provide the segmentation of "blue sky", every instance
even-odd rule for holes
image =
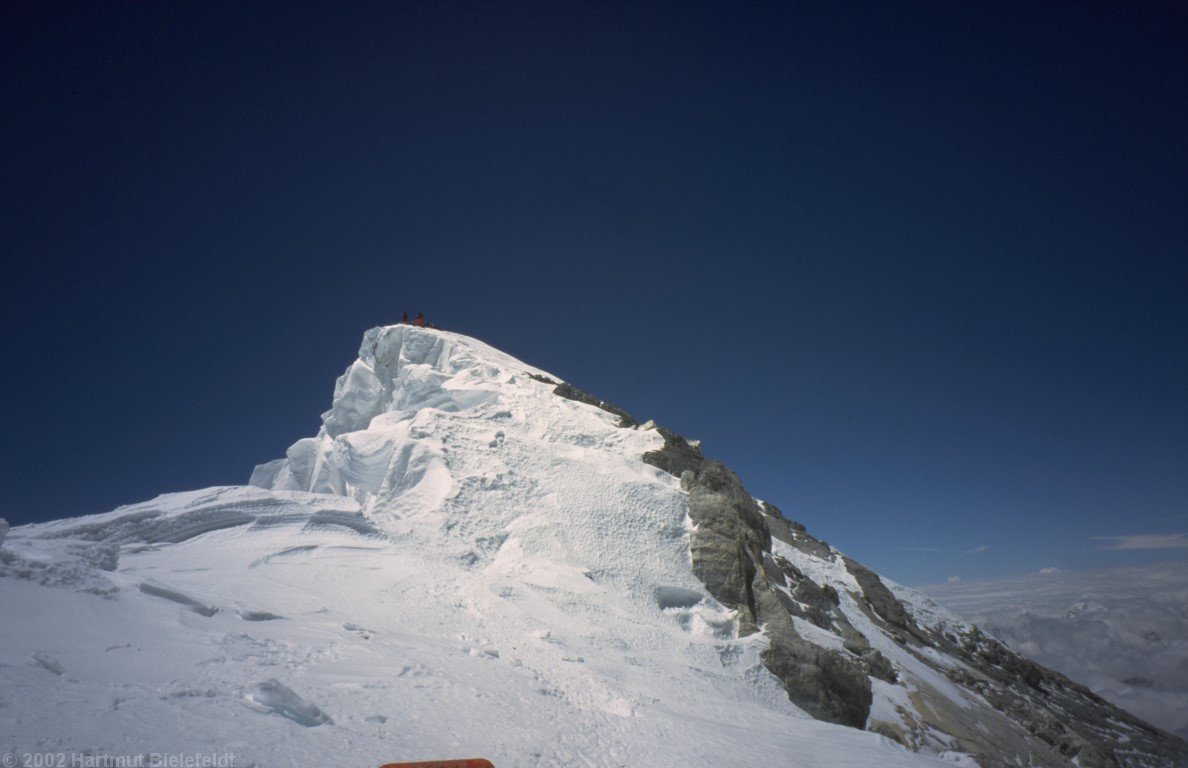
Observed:
[[[1188,216],[1188,15],[1174,4],[1049,3],[555,4],[43,3],[7,3],[0,11],[5,172],[0,179],[7,438],[0,463],[0,513],[15,523],[96,512],[165,492],[245,481],[254,464],[279,456],[295,438],[311,434],[364,329],[422,310],[445,327],[471,334],[693,438],[738,471],[748,488],[882,573],[908,583],[1142,563],[1188,555]]]

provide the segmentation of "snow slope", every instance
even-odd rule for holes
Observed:
[[[638,460],[665,441],[652,429],[621,429],[611,412],[554,395],[543,373],[471,338],[401,326],[368,331],[357,359],[340,380],[318,436],[297,441],[282,460],[258,467],[249,486],[168,495],[101,515],[11,529],[0,553],[0,751],[101,755],[234,753],[234,766],[376,765],[389,760],[483,755],[499,766],[656,765],[922,766],[941,763],[873,733],[813,720],[796,707],[760,661],[764,635],[737,636],[734,612],[712,600],[691,570],[685,498],[678,479]]]

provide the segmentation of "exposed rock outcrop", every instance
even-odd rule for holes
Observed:
[[[530,378],[544,383],[555,384],[554,394],[564,398],[592,405],[619,417],[618,426],[625,428],[635,427],[639,424],[627,411],[613,404],[598,398],[586,391],[564,382],[558,383],[546,376],[529,374]]]
[[[791,701],[819,719],[864,728],[872,702],[867,660],[861,656],[820,646],[804,640],[796,629],[794,617],[828,625],[834,606],[828,593],[810,582],[790,564],[783,568],[771,555],[772,536],[762,507],[745,489],[735,474],[721,463],[703,458],[698,448],[673,432],[660,428],[665,444],[660,450],[646,453],[642,460],[678,477],[688,494],[689,516],[695,527],[690,539],[693,570],[715,599],[738,612],[738,634],[747,635],[762,629],[770,644],[761,656],[766,667],[783,683]],[[789,592],[789,577],[796,594],[803,595],[807,610]],[[880,664],[881,674],[893,674]]]
[[[761,619],[755,589],[766,587],[766,578],[762,570],[764,552],[770,550],[770,535],[757,504],[745,491],[735,475],[718,462],[704,460],[696,470],[686,470],[681,474],[682,486],[688,493],[689,516],[696,528],[690,542],[694,572],[716,599],[723,604],[740,610],[739,633],[745,635],[755,632]]]
[[[644,462],[652,465],[680,479],[686,470],[697,471],[705,460],[700,451],[699,447],[688,442],[685,438],[663,427],[657,427],[656,430],[665,440],[664,446],[658,450],[645,453],[642,458]]]

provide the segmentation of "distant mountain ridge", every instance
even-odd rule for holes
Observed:
[[[403,325],[368,330],[356,359],[338,380],[318,435],[296,441],[282,458],[256,467],[249,486],[170,495],[109,513],[12,529],[0,553],[0,597],[25,622],[0,628],[0,736],[14,745],[100,751],[157,746],[204,749],[218,738],[260,765],[404,759],[484,754],[500,765],[731,765],[770,764],[882,766],[943,764],[1167,767],[1188,765],[1188,745],[1105,702],[1089,690],[1024,658],[922,595],[881,578],[747,492],[735,472],[701,454],[700,446],[469,337]]]
[[[1059,571],[984,581],[972,581],[926,587],[930,595],[1023,654],[1083,682],[1101,696],[1182,738],[1188,737],[1188,597],[1188,560],[1150,565],[1074,572]]]

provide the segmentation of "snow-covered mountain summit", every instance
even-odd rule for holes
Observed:
[[[881,579],[747,493],[736,475],[675,433],[636,421],[614,406],[466,336],[402,325],[368,330],[357,359],[339,379],[320,431],[254,471],[250,485],[167,495],[105,514],[11,529],[0,556],[0,745],[16,754],[53,752],[101,755],[234,752],[237,765],[376,765],[389,760],[484,755],[499,765],[680,765],[917,766],[934,764],[1174,766],[1188,764],[1188,746],[1106,704],[1073,682],[1028,662],[914,592]]]

